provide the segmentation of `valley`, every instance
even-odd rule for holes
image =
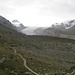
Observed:
[[[75,40],[73,39],[66,38],[62,38],[54,36],[41,35],[37,36],[39,35],[31,35],[33,36],[27,35],[22,33],[17,31],[18,30],[13,29],[11,25],[9,24],[7,24],[7,20],[4,25],[4,22],[0,24],[0,75],[65,75],[73,73],[75,69]]]

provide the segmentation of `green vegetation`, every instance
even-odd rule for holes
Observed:
[[[10,47],[12,47],[17,50],[17,53],[20,53],[26,60],[27,61],[27,65],[33,70],[41,75],[47,75],[45,74],[52,75],[66,75],[68,73],[74,72],[72,71],[75,70],[75,40],[69,39],[60,38],[56,37],[44,36],[27,36],[23,34],[17,32],[12,29],[11,29],[0,24],[0,75],[24,75],[26,71],[27,72],[30,72],[24,67],[23,62],[23,60],[21,58],[18,54],[17,55],[15,54],[13,49]]]

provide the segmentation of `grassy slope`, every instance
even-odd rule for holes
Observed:
[[[0,25],[0,59],[4,58],[5,56],[5,60],[6,59],[4,63],[0,63],[0,75],[12,75],[11,72],[13,71],[18,74],[21,75],[26,71],[27,71],[27,69],[23,67],[23,61],[19,56],[14,54],[14,51],[9,47],[14,47],[17,51],[19,53],[23,55],[23,57],[25,57],[27,61],[27,65],[32,69],[40,74],[44,74],[43,75],[46,73],[50,74],[51,73],[51,75],[52,75],[52,73],[55,73],[66,72],[70,67],[75,66],[75,41],[70,39],[59,38],[55,37],[43,36],[27,36],[20,33],[18,33],[15,31],[4,26]]]

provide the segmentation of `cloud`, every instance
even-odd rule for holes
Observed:
[[[11,4],[11,0],[0,0],[0,15],[5,16],[12,13],[14,10],[13,6]]]
[[[12,0],[12,4],[15,6],[20,6],[18,7],[27,6],[33,3],[35,0]]]
[[[12,11],[12,8],[13,10],[16,10],[17,8],[19,8],[19,7],[28,7],[29,6],[31,7],[31,6],[34,6],[34,9],[36,7],[37,10],[39,10],[38,14],[40,14],[41,15],[41,12],[42,14],[48,14],[48,11],[50,13],[52,12],[52,13],[54,12],[55,13],[55,12],[59,14],[59,13],[67,13],[68,12],[68,13],[74,13],[75,12],[75,0],[0,0],[0,10],[2,10],[2,13],[3,11],[5,12],[6,11],[8,12],[9,11],[9,12]],[[4,11],[5,10],[5,11]]]
[[[64,21],[70,18],[71,19],[73,19],[75,16],[75,0],[0,0],[0,15],[2,15],[8,17],[8,19],[13,18],[11,17],[16,18],[24,22],[26,21],[26,25],[28,23],[31,24],[31,22],[33,26],[35,20],[35,24],[39,23],[37,24],[43,24],[41,25],[48,23],[46,24],[50,24],[54,22],[54,23],[63,20],[61,21],[65,20]],[[30,20],[30,23],[29,22]]]
[[[44,0],[43,4],[44,2],[44,7],[40,8],[41,10],[46,11],[44,10],[49,11],[64,12],[69,12],[67,13],[71,12],[74,13],[75,11],[75,0]]]
[[[53,6],[53,9],[59,11],[64,11],[75,12],[75,1],[73,0],[63,0],[59,1],[59,0],[56,2],[55,3]]]
[[[51,11],[53,11],[54,15],[57,16],[58,16],[64,19],[64,20],[67,19],[71,19],[75,18],[75,0],[60,0],[62,1],[59,0],[54,3],[53,4],[52,8],[51,6]]]
[[[40,9],[39,14],[41,15],[45,15],[50,17],[54,16],[52,17],[56,17],[54,19],[57,17],[58,20],[59,18],[63,21],[64,20],[70,19],[74,19],[75,17],[75,0],[41,0],[41,2],[42,6],[38,8]],[[60,20],[59,19],[59,21],[60,21]]]

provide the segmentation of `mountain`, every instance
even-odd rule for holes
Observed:
[[[52,27],[50,27],[44,30],[41,35],[53,36],[58,37],[66,38],[75,39],[75,20],[69,20],[71,21],[66,21],[62,23],[60,23],[52,24]]]
[[[62,30],[71,28],[72,27],[75,25],[75,20],[69,20],[71,21],[66,21],[62,23],[60,23],[52,24],[52,28],[62,29]]]
[[[72,20],[68,22],[68,26],[64,32],[66,32],[66,34],[73,35],[75,35],[75,20]]]
[[[1,16],[0,17],[0,24],[6,26],[7,27],[15,30],[15,28],[10,21],[5,18]]]
[[[42,27],[29,27],[21,30],[21,32],[27,35],[42,35],[46,36],[44,35],[49,36],[59,37],[66,38],[75,39],[75,20],[71,20],[67,21],[64,21],[66,22],[53,24],[51,25],[53,26],[48,28],[44,27],[46,28]]]
[[[64,31],[68,34],[71,35],[75,35],[75,25],[70,28]]]
[[[33,31],[37,34],[35,35],[43,35],[44,30],[48,29],[46,28],[48,27],[39,27]]]
[[[12,22],[14,29],[18,30],[17,31],[27,35],[43,35],[50,36],[59,37],[66,38],[75,39],[75,20],[72,20],[66,21],[62,23],[60,23],[52,24],[52,27],[47,28],[45,27],[26,27],[21,23],[17,20],[13,20]]]
[[[38,35],[42,34],[43,31],[41,31],[47,28],[39,27],[26,27],[21,23],[17,20],[14,20],[11,22],[13,26],[17,31],[27,35]],[[39,34],[39,32],[40,32],[40,33]]]
[[[38,35],[33,36],[29,36],[18,32],[11,28],[12,27],[6,26],[9,24],[6,24],[0,23],[0,75],[37,75],[34,73],[38,73],[38,75],[65,75],[69,74],[70,75],[74,73],[75,67],[75,40],[71,39],[55,37],[51,36],[41,36],[43,35],[36,36]]]
[[[51,36],[60,37],[60,34],[63,32],[61,30],[56,28],[50,28],[52,27],[48,28],[45,30],[44,29],[43,35]]]
[[[27,35],[42,35],[43,31],[47,28],[41,27],[29,27],[27,28],[22,30],[22,34],[23,33]]]
[[[67,23],[64,22],[65,28],[68,29],[73,28],[71,27],[75,26],[75,19],[73,20],[67,21]]]
[[[22,32],[20,31],[26,28],[28,27],[26,27],[21,23],[17,20],[13,20],[12,23],[15,28],[20,32]]]

